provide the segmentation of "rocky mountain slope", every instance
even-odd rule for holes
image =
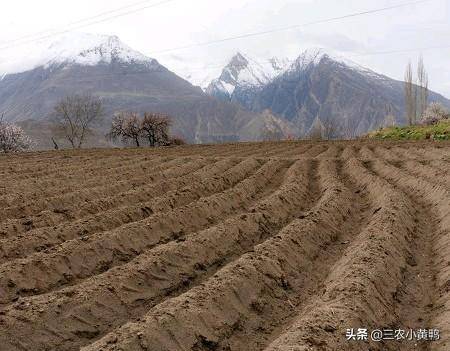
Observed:
[[[282,60],[275,58],[262,62],[256,61],[238,52],[230,61],[223,70],[219,78],[213,80],[205,90],[209,94],[220,98],[224,100],[233,100],[252,90],[257,90],[270,82],[283,71],[285,70],[288,64],[288,60]]]
[[[283,117],[294,125],[296,133],[301,136],[310,134],[315,127],[339,137],[352,137],[377,128],[387,123],[386,117],[391,114],[399,124],[405,123],[405,110],[403,96],[403,83],[371,71],[349,61],[329,54],[320,49],[304,51],[298,58],[289,65],[283,65],[271,75],[263,77],[268,79],[240,80],[238,74],[234,74],[235,80],[229,79],[230,72],[242,72],[250,65],[248,60],[242,62],[238,53],[224,69],[222,75],[211,83],[206,92],[225,101],[236,102],[247,109],[257,112],[269,110],[275,115]],[[450,101],[437,93],[430,92],[430,101],[438,101],[450,107]]]
[[[46,146],[48,146],[48,120],[58,99],[68,94],[89,92],[100,97],[104,101],[107,117],[99,132],[102,136],[106,131],[114,112],[121,110],[164,112],[174,117],[173,133],[181,136],[189,141],[199,143],[257,139],[260,132],[256,129],[263,126],[260,114],[247,111],[238,105],[222,101],[208,95],[173,73],[153,59],[147,57],[123,44],[117,37],[82,34],[65,37],[53,43],[43,51],[32,68],[22,72],[12,73],[4,75],[0,82],[0,112],[4,113],[7,119],[19,122],[26,127],[34,129],[33,134],[39,134],[35,130],[40,128],[46,131]]]

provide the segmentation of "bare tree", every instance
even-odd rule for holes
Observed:
[[[133,141],[137,147],[140,147],[140,140],[143,134],[142,132],[141,121],[138,114],[134,112],[118,112],[113,119],[111,129],[108,135],[108,137],[114,140],[118,138],[121,138],[123,142]]]
[[[338,123],[337,119],[332,117],[333,116],[328,116],[322,124],[323,128],[323,133],[324,137],[326,140],[330,140],[334,139],[338,137]]]
[[[411,63],[409,62],[406,69],[405,74],[405,84],[404,88],[405,98],[405,103],[406,115],[409,125],[414,124],[416,115],[416,107],[415,86],[413,80],[413,76]]]
[[[170,117],[162,114],[152,113],[145,112],[143,119],[141,123],[142,132],[144,136],[148,139],[149,145],[153,147],[157,145],[161,146],[169,144],[169,128],[172,123]]]
[[[5,153],[14,152],[19,152],[24,151],[30,149],[32,144],[31,140],[27,137],[22,129],[16,125],[11,123],[5,122],[3,114],[0,118],[0,151]]]
[[[427,107],[428,103],[428,75],[426,71],[424,65],[423,58],[424,57],[420,56],[418,64],[418,73],[417,71],[418,76],[417,80],[418,86],[418,90],[417,113],[418,117],[421,118],[425,111]]]
[[[383,122],[383,127],[394,127],[395,125],[395,116],[391,114],[387,114]]]
[[[172,123],[171,118],[163,114],[146,112],[142,119],[139,114],[134,112],[121,112],[116,114],[112,122],[111,129],[107,136],[109,138],[113,140],[121,138],[123,142],[133,141],[137,147],[140,147],[142,139],[147,139],[150,147],[161,146],[183,143],[185,142],[180,139],[171,139],[169,135],[169,129]]]
[[[346,118],[342,123],[342,127],[341,130],[342,130],[341,137],[347,140],[351,140],[356,138],[357,136],[357,129],[355,124],[350,118]]]
[[[104,114],[101,100],[88,94],[86,95],[75,95],[67,96],[59,101],[55,106],[53,118],[56,126],[56,132],[63,135],[69,142],[73,148],[81,148],[85,140],[87,134],[90,132],[93,125],[101,120]]]
[[[405,103],[407,119],[409,124],[412,125],[417,123],[417,119],[422,117],[428,105],[428,97],[429,93],[428,88],[428,75],[425,69],[422,55],[420,56],[418,61],[417,78],[417,85],[413,77],[412,68],[411,63],[408,63],[405,73]]]
[[[313,123],[308,134],[309,138],[312,140],[322,140],[323,138],[323,127],[321,122],[319,118],[317,116]]]

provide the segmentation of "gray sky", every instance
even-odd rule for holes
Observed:
[[[303,50],[309,47],[320,47],[336,51],[352,60],[376,71],[401,80],[407,60],[417,61],[420,51],[379,55],[367,55],[371,53],[441,46],[448,48],[422,50],[424,60],[430,76],[430,87],[450,98],[450,0],[434,0],[384,12],[356,17],[323,24],[312,25],[297,29],[172,52],[161,53],[162,50],[249,33],[273,29],[285,26],[306,23],[352,13],[405,3],[410,0],[314,0],[229,0],[225,1],[199,0],[176,0],[146,9],[139,9],[162,1],[117,0],[37,1],[16,0],[1,5],[2,20],[0,24],[0,47],[18,44],[9,42],[25,35],[38,33],[45,30],[58,31],[73,29],[85,32],[118,35],[125,43],[147,55],[155,58],[170,69],[185,76],[191,75],[198,82],[204,78],[217,76],[225,63],[235,52],[241,51],[261,61],[273,56],[295,58]],[[129,8],[96,18],[98,20],[127,11],[140,10],[125,16],[81,28],[70,23],[125,6]],[[28,44],[0,50],[0,71],[4,61],[19,54],[25,56],[31,45]]]

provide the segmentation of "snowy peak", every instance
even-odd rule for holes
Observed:
[[[317,49],[312,49],[306,50],[299,55],[289,67],[287,70],[289,72],[303,70],[312,65],[317,65],[322,59],[326,57],[331,57],[323,50],[319,48]]]
[[[231,97],[236,88],[241,87],[247,88],[260,87],[268,83],[283,71],[286,67],[288,61],[276,58],[272,58],[268,60],[259,62],[253,59],[248,56],[238,52],[237,54],[233,56],[222,72],[219,78],[213,80],[206,90],[209,94],[216,95],[224,95]]]
[[[49,66],[55,64],[68,64],[91,65],[96,65],[102,63],[108,64],[113,62],[132,63],[151,63],[155,60],[149,58],[125,45],[117,36],[97,35],[81,33],[71,33],[60,38],[48,46],[42,53],[41,64],[44,66]]]
[[[0,79],[5,73],[12,74],[29,71],[39,67],[49,68],[50,66],[68,65],[72,64],[88,66],[94,66],[98,64],[109,64],[113,62],[143,64],[150,68],[159,66],[156,60],[149,58],[137,51],[132,49],[121,41],[117,36],[99,35],[75,32],[72,32],[59,36],[51,42],[46,41],[36,42],[31,44],[27,47],[22,46],[8,53],[8,57],[0,57]]]
[[[290,62],[290,60],[286,58],[282,58],[282,59],[275,57],[272,58],[268,60],[268,61],[272,67],[273,71],[277,74],[281,73],[282,72],[289,66]]]
[[[320,64],[324,60],[332,61],[333,63],[347,67],[365,75],[377,76],[376,74],[341,56],[333,52],[327,51],[322,48],[312,48],[302,52],[295,60],[283,59],[274,57],[269,59],[257,61],[241,53],[237,53],[224,68],[219,78],[213,79],[205,91],[209,94],[221,98],[232,100],[237,90],[242,91],[257,90],[272,82],[277,78],[284,74],[291,75],[297,75]]]
[[[323,49],[324,48],[312,48],[302,52],[285,71],[288,74],[301,72],[318,65],[324,60],[326,60],[342,67],[344,67],[367,77],[379,80],[388,81],[388,78],[369,69],[364,67],[353,61],[335,52]]]
[[[229,63],[227,67],[240,69],[244,69],[248,66],[249,62],[247,58],[245,56],[238,52],[235,56],[233,56]]]
[[[343,65],[355,69],[362,70],[364,68],[355,63],[334,52],[320,48],[311,48],[301,52],[299,56],[294,60],[291,63],[285,71],[288,73],[293,72],[303,71],[307,69],[318,65],[324,60],[328,60],[340,65]]]

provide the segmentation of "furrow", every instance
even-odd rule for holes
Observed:
[[[5,178],[5,183],[7,182],[11,185],[33,181],[33,179],[39,179],[40,182],[50,180],[54,178],[57,175],[63,178],[70,178],[71,176],[82,177],[87,174],[90,175],[100,174],[106,167],[118,173],[122,170],[139,162],[151,161],[152,159],[150,155],[148,156],[144,154],[138,157],[128,158],[124,160],[113,158],[112,159],[108,158],[100,160],[97,158],[93,158],[92,162],[87,159],[82,159],[75,161],[69,156],[65,162],[67,165],[61,164],[61,162],[55,162],[55,165],[42,164],[42,162],[37,163],[38,167],[30,167],[30,173],[25,169],[22,174],[22,164],[19,163],[20,171],[11,166]],[[157,160],[162,157],[156,157]]]
[[[450,187],[450,176],[444,170],[434,169],[427,165],[422,164],[420,161],[424,162],[422,157],[417,159],[409,157],[407,152],[399,151],[399,148],[392,148],[388,150],[384,148],[378,148],[375,150],[375,154],[388,161],[416,176],[425,178],[432,182],[445,187]],[[425,162],[429,163],[431,159],[426,158]]]
[[[295,141],[183,146],[179,147],[69,150],[0,155],[0,351],[144,350],[161,351],[322,351],[326,350],[389,351],[433,351],[450,349],[450,189],[447,169],[450,164],[449,142],[425,141],[308,141]],[[347,329],[365,328],[372,329],[438,329],[441,337],[436,341],[347,341]]]
[[[349,144],[351,145],[346,144],[341,155],[341,159],[343,160],[347,160],[351,158],[357,158],[357,152],[358,154],[357,148],[353,145]]]
[[[0,213],[0,222],[4,222],[7,219],[16,218],[14,219],[24,218],[31,216],[36,216],[43,211],[51,211],[55,213],[59,213],[69,212],[71,208],[77,207],[81,204],[89,202],[97,198],[102,198],[116,194],[121,191],[145,185],[158,180],[162,179],[163,175],[161,173],[171,168],[176,169],[176,166],[180,166],[187,161],[191,160],[177,159],[155,167],[151,170],[143,177],[134,181],[132,175],[129,175],[127,180],[116,182],[112,179],[108,182],[106,176],[103,183],[88,189],[80,189],[58,195],[47,197],[43,197],[33,201],[23,203],[18,205],[16,201],[12,207],[3,208]]]
[[[416,147],[418,146],[414,144],[409,144],[405,151],[405,157],[415,160],[427,159],[430,160],[434,159],[439,160],[447,158],[447,160],[450,156],[450,152],[448,147],[442,146],[433,142],[425,143],[420,147]]]
[[[245,153],[243,156],[246,157],[267,158],[271,157],[271,155],[275,156],[280,150],[284,150],[288,145],[284,143],[281,145],[278,143],[269,142],[267,143],[262,143],[259,148],[256,148]]]
[[[89,221],[82,219],[81,222],[82,226],[86,226],[86,231],[79,227],[80,223],[76,223],[72,226],[65,225],[59,230],[55,230],[59,228],[47,228],[41,231],[35,232],[30,235],[26,233],[27,240],[23,241],[23,236],[14,237],[10,239],[1,240],[0,255],[0,264],[4,263],[10,260],[24,257],[33,253],[42,251],[46,252],[53,247],[67,241],[80,237],[86,240],[89,236],[89,229],[97,228],[97,232],[102,231],[100,227],[94,227],[102,225],[100,221],[105,221],[104,225],[121,225],[117,221],[121,220],[133,224],[134,222],[141,223],[146,219],[159,212],[163,213],[173,209],[187,204],[198,199],[202,196],[210,194],[204,187],[204,181],[200,181],[191,186],[190,183],[180,189],[176,188],[165,193],[149,202],[135,208],[135,212],[129,213],[126,207],[121,213],[117,210],[113,210],[110,216],[106,216],[98,221],[96,215],[89,228]],[[207,168],[203,168],[194,173],[195,178],[207,179],[217,177],[237,163],[234,159],[225,159]],[[134,221],[133,218],[145,217]]]
[[[364,145],[359,149],[357,158],[358,158],[364,161],[371,160],[377,158],[373,150],[366,145]]]
[[[88,237],[67,241],[48,253],[43,252],[35,254],[29,257],[8,262],[0,266],[0,284],[2,304],[10,302],[17,295],[30,295],[45,292],[55,288],[69,284],[74,284],[81,279],[106,271],[112,267],[126,263],[146,250],[167,242],[181,238],[190,233],[207,228],[216,223],[225,215],[234,213],[239,210],[242,190],[240,184],[259,167],[260,163],[253,159],[248,159],[227,171],[213,180],[200,180],[201,185],[194,194],[198,199],[187,205],[162,213],[156,213],[144,221],[128,224],[110,232],[99,233]],[[178,191],[172,199],[168,199],[162,205],[170,206],[173,200],[185,193],[187,189]],[[213,195],[204,196],[209,193]]]
[[[294,144],[286,142],[284,142],[280,144],[282,145],[278,145],[268,149],[263,153],[258,153],[259,157],[277,157],[281,158],[282,156],[281,155],[285,152],[291,151],[292,152],[293,150],[298,148],[298,146]]]
[[[129,263],[111,270],[99,276],[90,278],[78,285],[61,290],[56,293],[26,299],[4,311],[4,314],[13,328],[6,332],[13,341],[18,335],[29,343],[29,347],[39,349],[50,346],[59,350],[74,350],[90,342],[90,338],[102,335],[126,322],[131,318],[137,318],[149,308],[168,298],[179,294],[209,277],[221,266],[236,258],[266,238],[276,228],[290,220],[294,214],[299,212],[307,202],[305,196],[307,189],[298,183],[297,178],[306,179],[309,169],[303,164],[297,163],[289,169],[284,177],[285,169],[284,164],[272,160],[265,165],[254,175],[247,179],[241,184],[243,212],[228,219],[210,228],[188,236],[182,241],[168,243],[145,252]],[[39,326],[45,326],[37,330],[19,317],[24,313]],[[46,335],[45,343],[39,343],[42,334]],[[27,308],[25,312],[18,307],[25,304]],[[105,299],[114,303],[104,305]],[[46,333],[47,328],[57,333]],[[80,323],[78,316],[82,317],[84,322]],[[76,335],[85,335],[75,339]]]
[[[333,267],[325,282],[322,293],[305,306],[296,321],[277,339],[265,351],[291,350],[295,347],[299,350],[366,350],[411,350],[411,344],[392,341],[372,342],[347,341],[345,336],[347,328],[366,328],[370,331],[376,329],[417,328],[420,322],[411,320],[411,311],[422,312],[422,307],[415,299],[410,300],[411,306],[401,306],[409,311],[399,311],[397,299],[404,283],[405,273],[412,263],[411,259],[414,255],[414,248],[410,246],[414,238],[416,212],[413,204],[407,196],[389,183],[367,170],[360,161],[353,159],[348,162],[348,170],[353,182],[366,189],[375,207],[369,223],[347,249],[342,257]]]
[[[238,143],[240,144],[234,144],[230,145],[225,151],[218,152],[221,157],[237,156],[242,157],[254,157],[256,158],[255,152],[258,152],[262,150],[260,149],[266,149],[267,145],[261,143],[257,143],[247,144],[246,143],[242,144]]]
[[[19,172],[16,176],[17,180],[26,180],[35,177],[45,178],[47,176],[52,174],[59,169],[66,171],[76,169],[76,165],[83,163],[90,165],[88,157],[79,158],[75,160],[72,156],[67,156],[55,157],[51,162],[50,158],[42,158],[39,160],[34,160],[30,163],[22,157],[14,162],[13,159],[13,155],[3,156],[8,158],[8,166],[2,168],[2,173],[0,173],[7,180],[13,180],[15,179],[14,175]],[[111,161],[111,157],[105,157],[103,165],[106,165],[108,161]],[[50,161],[51,165],[46,167],[46,163]],[[99,166],[98,162],[92,165]]]
[[[298,157],[301,158],[314,158],[322,153],[328,148],[325,144],[320,143],[318,144],[312,144],[311,148],[310,148]]]
[[[106,180],[104,176],[107,169],[109,175],[107,179],[111,182],[122,182],[123,186],[126,186],[126,180],[132,179],[137,183],[143,183],[146,175],[149,171],[175,161],[168,158],[160,158],[152,161],[139,162],[131,167],[115,170],[104,167],[102,173],[90,175],[87,169],[83,174],[74,174],[72,173],[68,176],[60,176],[61,173],[55,175],[52,179],[43,182],[38,179],[32,179],[27,183],[17,182],[12,185],[4,184],[3,187],[7,188],[10,193],[15,193],[15,196],[8,195],[0,197],[0,206],[3,208],[14,206],[15,204],[33,201],[37,199],[50,197],[64,193],[68,193],[77,191],[81,189],[95,188],[99,186],[102,180]],[[29,192],[24,192],[23,189],[33,189]]]
[[[22,238],[29,237],[33,235],[39,236],[42,231],[49,230],[55,232],[67,231],[70,227],[81,234],[88,234],[95,230],[104,230],[98,219],[108,225],[116,225],[110,221],[101,214],[113,213],[114,209],[118,209],[123,213],[137,213],[137,215],[148,215],[149,210],[146,202],[169,191],[173,191],[178,187],[185,186],[191,181],[195,180],[198,171],[211,165],[212,160],[204,159],[199,159],[187,163],[175,165],[153,176],[148,174],[146,184],[140,186],[132,181],[127,183],[135,183],[131,190],[118,193],[111,196],[101,197],[82,203],[75,207],[67,208],[62,211],[49,210],[41,212],[37,215],[19,219],[11,219],[0,223],[0,237],[13,238],[24,232]],[[127,216],[121,219],[119,212],[115,218],[119,224],[138,220]],[[89,230],[86,225],[91,221],[96,229]],[[3,241],[0,239],[0,246]]]
[[[330,143],[327,149],[314,157],[322,159],[338,159],[342,153],[343,151],[343,147],[334,143]]]
[[[307,144],[303,142],[304,143],[295,143],[295,147],[292,149],[282,152],[278,155],[277,156],[281,158],[291,158],[295,159],[303,157],[303,153],[304,155],[312,146],[312,144]]]
[[[138,350],[149,349],[157,351],[164,350],[205,350],[209,349],[224,350],[258,350],[266,341],[269,334],[293,312],[294,304],[286,296],[297,296],[293,287],[301,287],[303,283],[312,272],[311,262],[321,251],[324,245],[334,242],[337,236],[336,227],[341,227],[351,210],[352,202],[345,193],[345,188],[337,179],[336,161],[322,161],[319,167],[321,199],[311,210],[289,224],[276,235],[240,258],[222,269],[202,285],[194,288],[176,298],[165,301],[152,309],[137,322],[127,324],[82,350]]]
[[[449,258],[450,236],[450,193],[448,189],[437,184],[430,182],[428,177],[421,177],[413,176],[384,162],[379,161],[373,164],[374,170],[404,191],[413,199],[421,212],[419,219],[422,236],[416,239],[416,244],[422,249],[423,255],[418,257],[417,262],[413,262],[416,272],[415,280],[419,280],[416,284],[424,290],[418,293],[417,298],[424,301],[426,313],[422,316],[423,322],[429,324],[430,328],[440,329],[440,340],[430,343],[426,349],[435,350],[445,350],[450,348],[450,262]],[[414,284],[414,280],[410,279],[410,286]]]
[[[388,160],[394,162],[400,162],[404,160],[409,158],[402,155],[400,155],[394,151],[391,147],[385,148],[387,147],[378,146],[371,149],[371,151],[374,155],[373,159],[375,159],[379,158]]]
[[[404,163],[396,164],[409,173],[419,178],[423,178],[436,185],[441,186],[447,190],[450,190],[450,175],[448,171],[441,170],[426,164],[425,165],[417,161],[405,161]]]

